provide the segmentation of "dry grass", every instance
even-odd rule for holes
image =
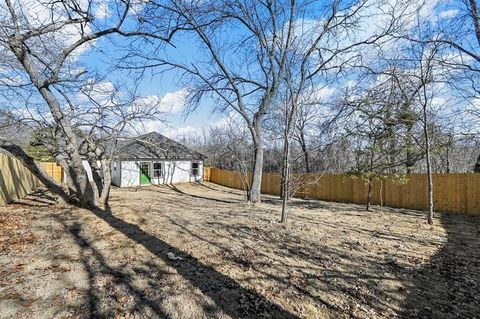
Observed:
[[[419,317],[423,318],[480,317],[480,218],[451,214],[441,214],[436,218],[434,227],[427,226],[423,212],[387,209],[366,212],[359,206],[336,203],[294,200],[288,225],[279,224],[279,201],[269,196],[259,207],[248,207],[240,192],[209,183],[131,189],[116,189],[112,191],[111,210],[103,212],[92,212],[72,207],[52,206],[46,194],[38,193],[17,204],[0,208],[0,317],[37,318],[86,318],[90,317],[121,318],[299,318],[355,317],[364,318]]]

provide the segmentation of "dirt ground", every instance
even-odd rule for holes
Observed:
[[[256,208],[244,204],[241,192],[208,183],[128,189],[113,189],[111,199],[111,208],[106,211],[93,211],[52,205],[49,196],[41,190],[18,203],[0,208],[0,318],[304,318],[480,318],[480,218],[454,214],[437,214],[433,228],[425,224],[425,213],[405,210],[376,208],[366,213],[361,206],[306,200],[293,200],[289,223],[285,225],[278,223],[280,204],[276,197],[266,196],[264,202]]]

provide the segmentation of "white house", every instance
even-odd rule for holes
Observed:
[[[203,167],[205,156],[156,132],[152,132],[129,141],[124,141],[119,148],[116,158],[111,164],[112,184],[121,187],[130,187],[155,184],[170,184],[184,182],[194,182],[203,180]]]

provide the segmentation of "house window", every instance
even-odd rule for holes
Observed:
[[[191,165],[191,175],[194,176],[198,176],[199,174],[199,163],[197,162],[192,162]]]
[[[163,177],[163,173],[162,164],[161,162],[154,162],[153,165],[153,177],[156,178],[161,178]]]
[[[113,171],[116,172],[117,170],[117,164],[115,161],[113,164]]]

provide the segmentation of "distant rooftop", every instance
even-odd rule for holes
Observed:
[[[169,138],[157,132],[151,132],[149,133],[129,140],[121,141],[118,153],[118,158],[122,160],[131,159],[153,159],[176,160],[201,160],[206,159],[206,156],[189,148],[188,147]]]

